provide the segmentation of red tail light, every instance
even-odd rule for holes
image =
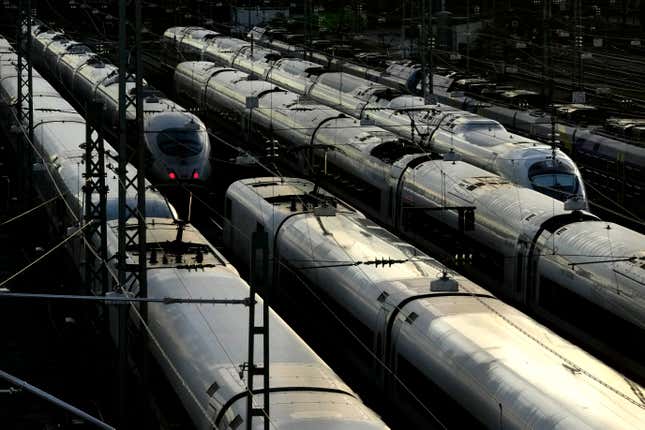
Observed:
[[[172,171],[168,173],[168,175],[169,179],[174,180],[177,178],[176,173]]]
[[[200,177],[198,172],[195,170],[192,175],[192,178],[195,179],[199,179],[199,177]]]

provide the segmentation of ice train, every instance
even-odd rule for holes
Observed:
[[[202,185],[209,179],[211,171],[210,160],[210,143],[206,129],[200,119],[152,88],[146,85],[143,98],[144,122],[144,139],[149,158],[149,173],[154,184],[173,184],[178,182]],[[114,129],[118,130],[118,67],[108,63],[84,44],[75,41],[62,33],[48,29],[45,25],[36,23],[32,28],[32,55],[35,65],[49,71],[51,77],[58,80],[77,100],[84,101],[96,100],[102,102],[105,115],[104,121]],[[131,95],[136,83],[129,81],[126,85],[126,90]],[[128,121],[135,118],[134,108],[128,111]]]

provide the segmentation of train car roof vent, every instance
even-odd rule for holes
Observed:
[[[448,277],[448,274],[445,270],[442,274],[442,276],[430,282],[430,292],[454,292],[458,291],[459,283],[455,279]]]

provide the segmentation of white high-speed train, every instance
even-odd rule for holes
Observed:
[[[206,129],[200,119],[150,87],[144,88],[144,138],[149,160],[149,168],[151,179],[157,184],[189,183],[202,184],[209,179],[211,171],[210,160],[210,142]],[[106,62],[85,45],[68,38],[65,34],[51,30],[42,24],[34,24],[32,28],[32,56],[35,65],[49,71],[50,76],[58,80],[78,101],[97,100],[103,102],[105,113],[105,120],[118,130],[118,68]],[[131,94],[136,83],[128,81],[125,89]],[[128,111],[128,119],[132,121],[135,117],[134,107]]]
[[[584,211],[570,209],[562,202],[463,162],[434,160],[385,130],[371,126],[361,126],[357,119],[349,118],[327,107],[301,100],[298,95],[280,89],[265,81],[249,80],[245,73],[205,62],[184,62],[175,70],[175,86],[178,94],[190,98],[213,117],[228,115],[226,123],[276,138],[282,147],[282,160],[301,173],[308,174],[318,166],[327,173],[327,182],[367,213],[433,250],[451,256],[468,255],[462,262],[485,279],[492,288],[531,306],[559,306],[563,308],[559,314],[570,316],[565,307],[570,306],[579,310],[574,322],[583,330],[590,329],[583,315],[592,323],[612,328],[621,327],[625,339],[636,339],[645,328],[645,236],[616,224],[605,222]],[[468,208],[474,209],[473,231],[464,230]],[[246,101],[254,96],[258,99],[256,107],[247,107]],[[642,350],[635,340],[631,352]]]
[[[208,304],[149,304],[149,326],[154,340],[150,342],[153,354],[197,429],[234,429],[246,424],[247,377],[240,369],[247,359],[248,308],[241,305],[220,306]],[[270,391],[271,423],[275,429],[347,429],[375,430],[388,428],[329,367],[303,342],[281,318],[271,311],[269,316],[271,370]],[[158,192],[149,189],[146,193],[147,282],[149,298],[183,298],[242,299],[249,298],[249,287],[225,259],[199,232],[189,225],[183,227],[181,240],[177,240],[179,227],[174,210]],[[34,69],[33,86],[34,116],[34,144],[42,156],[41,167],[35,170],[35,181],[39,192],[46,200],[60,191],[67,204],[48,205],[55,223],[54,234],[65,234],[71,226],[77,228],[82,224],[84,169],[80,167],[84,161],[85,121]],[[16,100],[16,57],[6,40],[0,38],[0,91],[3,129],[11,129],[12,109]],[[108,265],[116,274],[118,184],[113,165],[107,161],[105,168],[107,174]],[[76,265],[85,260],[83,242],[72,240],[72,256]],[[254,391],[254,403],[262,405],[264,388]],[[134,264],[140,256],[133,252],[128,254],[128,263]],[[263,428],[262,423],[255,418],[253,428]],[[136,327],[140,326],[133,312],[130,313]],[[263,307],[257,306],[258,319]],[[58,188],[54,189],[50,174]],[[136,285],[130,293],[137,294]]]
[[[464,161],[492,172],[520,185],[534,189],[562,200],[573,198],[585,203],[586,194],[580,173],[571,159],[561,151],[534,140],[509,133],[499,122],[441,104],[426,105],[422,98],[402,93],[366,79],[343,72],[331,72],[316,63],[296,58],[282,58],[277,51],[252,45],[248,42],[228,37],[197,27],[173,27],[164,32],[164,41],[169,50],[239,69],[353,116],[373,123],[411,142],[416,142],[425,149],[442,154],[452,151],[459,155]]]
[[[343,353],[343,361],[354,362],[360,374],[384,391],[384,403],[402,408],[408,416],[431,421],[418,401],[431,409],[448,428],[475,428],[480,424],[492,429],[582,429],[638,429],[645,420],[645,406],[640,387],[520,312],[494,297],[487,291],[458,274],[445,272],[442,265],[323,191],[316,190],[312,182],[291,178],[266,177],[236,181],[226,191],[224,241],[245,264],[250,264],[250,234],[258,229],[268,232],[270,254],[280,291],[294,300],[320,326],[329,327],[312,309],[322,306],[299,282],[285,281],[294,272],[339,316],[363,345],[342,330],[334,333],[333,342]],[[429,428],[420,420],[416,428]]]

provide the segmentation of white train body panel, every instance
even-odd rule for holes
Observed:
[[[152,351],[196,427],[203,430],[226,429],[235,420],[242,424],[246,418],[246,383],[239,375],[240,365],[247,360],[248,308],[240,305],[182,304],[148,304]],[[347,386],[272,310],[270,316],[271,397],[271,421],[275,428],[294,429],[385,430],[386,426]],[[179,261],[172,245],[177,236],[176,214],[166,200],[147,183],[146,200],[148,259],[148,297],[244,299],[249,297],[250,289],[224,257],[192,226],[186,224],[182,237],[186,247]],[[45,159],[33,174],[42,197],[50,197],[54,192],[50,179],[54,180],[78,219],[82,220],[85,150],[80,147],[85,141],[85,121],[35,69],[33,74],[34,144]],[[0,38],[0,109],[9,123],[16,98],[16,57],[6,40]],[[118,178],[111,163],[106,160],[108,262],[112,273],[116,273],[118,214]],[[59,224],[53,227],[61,234],[79,224],[62,203],[50,209]],[[69,249],[76,261],[82,261],[80,241],[72,240]],[[129,253],[126,263],[135,264],[138,256]],[[261,392],[255,394],[255,403],[261,405],[263,400]],[[139,319],[133,309],[130,316],[138,327]],[[253,429],[263,428],[261,421],[254,421]],[[196,249],[200,251],[202,262],[198,261]],[[257,306],[258,319],[263,308]],[[136,284],[130,293],[137,294]],[[136,204],[132,194],[130,204]],[[152,249],[157,253],[153,260]]]
[[[545,251],[556,246],[557,251],[556,255],[543,251],[538,263],[540,274],[554,282],[562,283],[566,279],[567,288],[595,303],[609,310],[613,314],[621,316],[641,329],[645,329],[645,236],[613,223],[599,221],[569,224],[553,232],[546,231],[539,237],[538,246]]]
[[[240,246],[260,223],[269,234],[269,249],[277,249],[281,260],[359,321],[373,333],[391,341],[391,352],[381,358],[394,367],[404,359],[489,428],[538,428],[543,429],[596,428],[638,428],[645,417],[645,406],[631,390],[635,385],[578,348],[492,296],[485,290],[457,274],[450,274],[458,283],[458,289],[447,294],[430,291],[430,283],[441,275],[441,265],[341,203],[333,216],[316,216],[312,211],[314,205],[308,195],[314,185],[304,180],[285,178],[256,178],[236,182],[228,189],[226,196],[230,211],[225,224],[224,240],[248,264],[248,244]],[[381,258],[404,262],[386,267],[365,264],[351,265]],[[390,317],[395,319],[391,326],[386,323]],[[398,396],[396,388],[387,394]],[[347,262],[336,267],[332,262]]]
[[[149,170],[156,183],[172,183],[178,180],[201,184],[210,177],[210,144],[206,129],[200,119],[172,101],[155,93],[148,91],[144,96],[144,140],[152,162]],[[70,91],[79,102],[97,100],[103,103],[107,121],[114,126],[118,127],[118,67],[104,63],[86,46],[69,39],[63,34],[48,30],[40,26],[34,26],[32,32],[34,58],[37,66],[49,69]],[[126,83],[126,90],[129,94],[134,88],[136,82],[130,81]],[[128,111],[128,119],[133,120],[136,114],[132,106]]]
[[[641,405],[625,398],[631,394],[633,385],[590,355],[558,337],[520,312],[497,300],[484,298],[467,300],[445,297],[414,302],[406,306],[405,313],[413,312],[419,315],[413,325],[406,323],[404,314],[397,319],[400,329],[397,339],[397,349],[400,355],[416,366],[425,365],[429,372],[442,378],[454,372],[460,383],[453,383],[455,396],[476,405],[476,411],[489,428],[498,428],[501,420],[503,428],[570,429],[639,428],[642,424]],[[610,381],[609,388],[578,372],[582,368],[599,381]]]

